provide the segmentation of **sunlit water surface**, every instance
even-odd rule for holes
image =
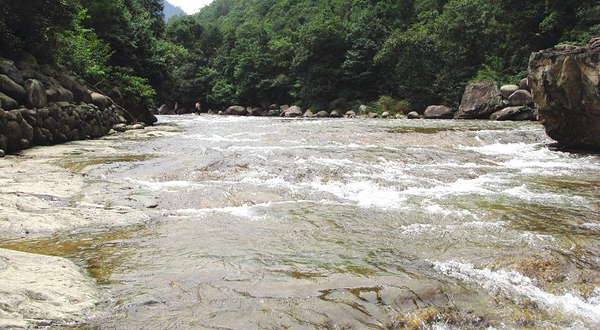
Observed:
[[[105,238],[88,250],[103,261],[87,267],[112,297],[103,316],[93,320],[88,327],[127,329],[282,329],[366,329],[594,328],[600,321],[600,156],[554,151],[540,124],[480,121],[427,121],[350,119],[322,120],[203,116],[160,117],[160,124],[178,127],[178,134],[144,141],[122,152],[151,156],[136,161],[93,165],[86,172],[97,179],[123,182],[141,194],[156,196],[161,216],[114,237]]]

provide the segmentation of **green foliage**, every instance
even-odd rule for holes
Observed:
[[[392,116],[399,114],[407,113],[409,108],[407,103],[402,100],[398,100],[390,96],[381,96],[377,101],[373,103],[373,109],[380,115],[384,112],[388,112]]]
[[[89,17],[87,10],[82,9],[72,22],[72,29],[64,30],[57,35],[57,40],[56,59],[61,63],[68,63],[69,68],[82,78],[91,81],[100,81],[106,76],[107,64],[111,54],[109,46],[99,39],[92,29],[83,28],[82,22]]]
[[[501,83],[514,82],[525,75],[528,58],[531,52],[568,40],[584,42],[594,33],[600,34],[600,4],[582,0],[519,1],[515,0],[386,0],[380,1],[358,0],[341,1],[323,0],[217,0],[196,15],[172,20],[167,27],[169,40],[185,47],[191,53],[201,54],[205,62],[179,71],[180,87],[190,86],[189,77],[193,77],[195,88],[179,88],[181,98],[201,97],[214,106],[222,106],[234,103],[253,105],[271,103],[297,103],[306,107],[325,108],[345,108],[359,101],[377,104],[380,95],[406,100],[407,105],[418,110],[436,102],[455,107],[460,100],[465,84],[475,78],[492,78]]]
[[[126,67],[112,67],[110,72],[108,74],[108,78],[115,86],[119,86],[127,106],[132,107],[145,104],[151,104],[152,100],[156,95],[154,88],[149,83],[147,79],[136,76],[132,68]]]
[[[7,53],[16,48],[24,48],[43,60],[57,59],[82,77],[104,89],[123,83],[133,105],[148,105],[154,102],[178,101],[181,106],[190,107],[199,100],[209,107],[221,107],[236,103],[247,105],[266,105],[272,103],[292,103],[315,108],[348,108],[359,102],[373,104],[380,109],[410,108],[421,109],[431,104],[458,105],[465,84],[474,79],[493,79],[500,83],[513,83],[524,76],[530,53],[563,42],[583,45],[593,36],[600,35],[600,2],[584,0],[379,0],[216,0],[195,15],[175,17],[165,25],[162,15],[163,0],[0,0],[0,52]],[[405,100],[406,104],[395,105],[389,100]]]

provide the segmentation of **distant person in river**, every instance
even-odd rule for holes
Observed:
[[[200,115],[201,109],[201,103],[199,100],[195,105],[195,113],[199,115]]]

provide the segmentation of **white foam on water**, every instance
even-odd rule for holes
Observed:
[[[580,227],[591,230],[600,231],[600,223],[584,223],[580,225]]]
[[[523,153],[532,151],[535,149],[535,145],[528,144],[524,143],[514,143],[504,144],[498,143],[496,144],[485,145],[480,147],[460,146],[459,145],[459,149],[466,150],[474,151],[486,155],[522,155]]]
[[[534,192],[528,189],[526,185],[521,185],[503,191],[502,193],[512,197],[515,197],[528,202],[542,202],[542,201],[558,203],[559,202],[567,202],[571,204],[575,203],[584,205],[586,202],[585,198],[578,196],[573,196],[561,195],[549,193],[540,193]]]
[[[356,202],[359,207],[376,207],[384,209],[396,209],[401,207],[401,203],[407,199],[403,196],[397,190],[392,187],[384,187],[370,181],[351,181],[347,183],[343,183],[338,181],[328,181],[323,183],[321,179],[317,178],[309,183],[304,183],[300,186],[306,186],[313,189],[331,194],[339,198]]]
[[[473,219],[477,220],[480,218],[468,210],[458,210],[447,208],[435,203],[433,203],[428,199],[421,204],[427,204],[422,206],[422,209],[426,212],[430,214],[438,215],[442,215],[444,217],[454,216],[460,219]]]
[[[205,187],[206,185],[188,181],[149,181],[126,178],[125,180],[145,187],[151,190],[156,191],[167,191],[171,192],[175,190],[172,189],[182,190],[180,189],[198,188]]]
[[[445,275],[459,280],[468,283],[474,284],[495,295],[501,295],[513,300],[516,300],[523,297],[535,302],[540,307],[551,312],[566,313],[580,317],[583,319],[594,322],[600,322],[600,302],[593,299],[587,301],[572,294],[568,293],[561,295],[557,295],[544,291],[536,286],[533,280],[515,271],[511,271],[501,270],[495,271],[488,268],[476,269],[472,264],[455,261],[442,262],[438,261],[431,262],[435,270]]]
[[[197,141],[214,142],[227,142],[231,143],[252,142],[256,142],[261,139],[238,138],[231,136],[222,136],[214,134],[209,135],[203,134],[190,134],[188,135],[183,135],[182,138],[184,139]]]
[[[497,232],[498,230],[503,228],[505,223],[501,221],[494,222],[476,221],[461,222],[463,223],[444,225],[437,225],[417,223],[412,224],[408,225],[401,225],[400,228],[402,234],[410,235],[417,234],[426,234],[444,232],[448,231],[453,232],[460,230],[472,230],[476,229],[483,230],[492,230]]]
[[[539,247],[539,246],[547,241],[555,241],[555,238],[553,236],[545,234],[537,234],[529,232],[524,232],[520,234],[520,239],[529,245],[533,247]]]
[[[429,224],[425,224],[415,223],[413,224],[407,225],[403,225],[399,228],[402,230],[401,234],[417,234],[428,233],[434,230],[437,226],[436,226]]]
[[[354,167],[359,165],[359,164],[348,159],[337,159],[321,157],[316,157],[312,156],[307,160],[311,163],[329,166]]]
[[[460,179],[448,184],[440,184],[429,188],[413,187],[407,189],[403,191],[403,194],[421,196],[443,196],[450,195],[473,194],[489,195],[495,193],[490,188],[505,181],[500,178],[483,175],[473,179]]]

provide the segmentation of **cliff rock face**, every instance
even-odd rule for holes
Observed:
[[[534,103],[538,109],[538,116],[548,135],[565,147],[570,148],[600,150],[600,38],[594,38],[588,44],[587,49],[573,46],[561,46],[533,53],[530,58],[529,65],[529,81],[532,91]]]

